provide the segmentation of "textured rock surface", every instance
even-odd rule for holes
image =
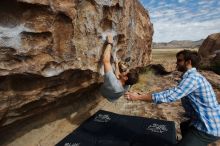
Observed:
[[[104,44],[103,33],[110,30],[116,32],[115,40],[114,53],[122,60],[127,60],[131,68],[142,66],[149,64],[153,31],[152,25],[149,19],[149,15],[137,0],[51,0],[1,0],[0,3],[0,96],[0,126],[4,126],[12,123],[18,120],[26,118],[34,114],[40,113],[53,106],[68,99],[83,98],[83,93],[93,92],[99,85],[101,77],[102,67],[100,60]]]
[[[199,49],[199,52],[202,58],[202,65],[206,67],[210,68],[217,73],[220,74],[220,33],[216,33],[216,34],[209,35],[205,40],[202,45]]]

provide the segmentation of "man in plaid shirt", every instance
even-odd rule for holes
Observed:
[[[177,60],[177,70],[183,72],[182,79],[178,86],[169,89],[158,93],[140,95],[134,92],[126,92],[126,98],[130,100],[140,100],[149,101],[153,102],[157,104],[162,103],[166,103],[175,101],[181,99],[182,103],[187,115],[190,119],[189,121],[183,122],[180,126],[183,138],[177,145],[180,146],[206,146],[210,143],[214,142],[220,138],[220,105],[219,105],[212,87],[208,81],[201,74],[197,72],[196,67],[197,69],[200,59],[198,54],[199,53],[187,50],[183,50],[176,54]]]

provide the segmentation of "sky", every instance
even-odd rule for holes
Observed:
[[[169,42],[173,40],[189,40],[196,41],[201,39],[205,39],[209,34],[220,32],[220,0],[140,0],[145,8],[149,12],[151,21],[154,26],[154,31],[153,42]]]

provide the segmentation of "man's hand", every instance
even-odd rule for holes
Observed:
[[[140,95],[138,93],[134,92],[126,92],[125,94],[125,98],[129,100],[140,100]]]
[[[111,44],[113,44],[113,38],[112,34],[109,34],[107,37],[107,42]]]
[[[136,100],[140,100],[150,102],[152,102],[152,94],[150,93],[145,94],[141,94],[134,92],[126,92],[125,94],[125,98],[129,100],[134,100],[132,101]]]

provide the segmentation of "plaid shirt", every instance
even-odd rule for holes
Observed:
[[[200,74],[199,74],[195,68],[188,70],[183,76],[181,81],[178,85],[178,86],[161,92],[152,94],[152,98],[154,102],[155,103],[172,102],[177,100],[180,99],[182,100],[182,104],[187,113],[190,117],[192,121],[192,125],[198,129],[199,130],[211,135],[218,136],[220,136],[220,105],[219,105],[212,87],[208,81]]]

